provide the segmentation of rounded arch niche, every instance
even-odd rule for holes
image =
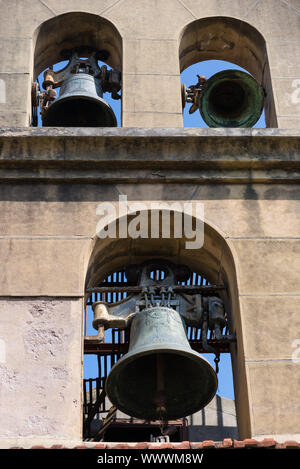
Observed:
[[[266,41],[260,32],[255,28],[249,24],[238,19],[227,17],[211,17],[196,20],[186,26],[182,31],[179,40],[179,50],[180,72],[181,72],[191,65],[202,61],[211,60],[221,60],[233,63],[247,70],[263,87],[265,94],[265,105],[266,127],[277,127],[277,122],[267,52]],[[201,65],[199,65],[199,75],[201,75]]]
[[[111,67],[121,71],[122,63],[122,40],[120,35],[115,26],[109,21],[97,15],[81,12],[71,12],[57,16],[46,21],[39,26],[35,32],[33,41],[34,45],[34,80],[46,68],[62,60],[61,51],[68,50],[77,47],[91,47],[103,52],[103,61]]]
[[[101,239],[95,236],[93,246],[90,252],[86,275],[85,290],[95,287],[107,276],[132,264],[140,264],[148,260],[161,259],[177,264],[184,264],[192,271],[197,273],[206,278],[209,283],[225,286],[224,293],[219,293],[230,315],[229,319],[231,331],[237,335],[237,343],[232,345],[231,355],[233,372],[235,399],[238,427],[240,438],[246,438],[250,433],[250,418],[247,386],[243,347],[243,339],[240,315],[235,263],[233,254],[226,240],[217,230],[207,223],[204,223],[204,245],[199,249],[186,249],[187,238],[177,238],[151,238],[109,238]],[[117,220],[117,226],[121,219]],[[173,218],[171,213],[171,223]]]

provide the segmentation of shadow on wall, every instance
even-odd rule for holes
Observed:
[[[238,439],[238,431],[236,418],[235,403],[233,400],[221,397],[216,395],[209,405],[197,413],[189,417],[188,418],[188,432],[189,440],[194,442],[208,440],[220,441],[226,438]]]
[[[234,400],[220,397],[217,394],[212,401],[203,409],[189,417],[186,420],[188,435],[188,440],[192,442],[201,442],[206,440],[221,441],[228,437],[234,440],[239,440]],[[104,441],[118,441],[122,433],[122,441],[136,441],[137,435],[132,439],[132,432],[135,424],[137,427],[135,431],[139,432],[137,441],[147,441],[151,433],[159,435],[159,421],[156,429],[153,425],[151,429],[143,433],[138,420],[125,414],[118,409],[114,421],[118,425],[104,436]],[[92,434],[96,434],[101,428],[103,421],[101,418],[95,418],[92,423],[91,428]],[[110,402],[106,397],[106,408],[112,407]],[[175,439],[171,437],[171,441],[180,441]]]

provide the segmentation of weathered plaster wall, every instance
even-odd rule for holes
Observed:
[[[27,297],[17,298],[13,296],[0,299],[0,336],[5,349],[5,355],[2,354],[0,361],[0,383],[1,417],[0,422],[1,448],[4,441],[33,440],[38,436],[41,440],[55,437],[60,440],[77,439],[80,434],[82,423],[81,418],[82,398],[81,394],[82,358],[81,350],[82,336],[82,303],[80,299],[44,297],[34,298]]]

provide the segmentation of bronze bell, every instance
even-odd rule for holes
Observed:
[[[135,315],[131,323],[129,351],[113,366],[106,381],[105,390],[112,404],[126,414],[133,417],[150,420],[162,419],[167,420],[175,419],[191,415],[206,406],[215,395],[218,383],[216,373],[210,364],[198,353],[192,350],[188,342],[185,323],[179,314],[174,309],[158,306],[147,308]]]
[[[116,118],[110,106],[102,97],[101,81],[88,73],[76,73],[68,77],[62,84],[59,98],[52,102],[45,113],[43,119],[43,126],[71,127],[112,127],[117,125]]]
[[[262,112],[264,101],[264,96],[262,88],[252,76],[242,71],[236,70],[226,70],[215,74],[205,82],[199,94],[198,106],[203,119],[209,127],[252,127],[258,120]]]

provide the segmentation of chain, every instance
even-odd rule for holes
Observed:
[[[219,370],[220,354],[221,353],[216,353],[215,359],[214,360],[216,368],[216,374],[218,374]]]

